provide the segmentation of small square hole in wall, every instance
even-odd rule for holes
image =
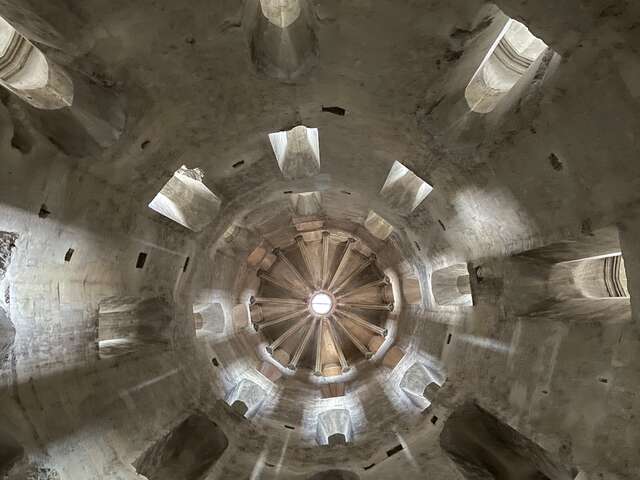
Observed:
[[[216,367],[220,366],[219,365],[219,362],[216,357],[212,358],[212,364]]]
[[[141,252],[140,252],[137,259],[136,268],[141,269],[144,267],[147,257],[147,253]]]
[[[190,259],[190,257],[187,257],[184,263],[183,268],[183,272],[186,272],[189,265]]]
[[[74,249],[70,248],[69,248],[64,257],[65,262],[70,262],[74,253]]]
[[[48,207],[44,204],[42,204],[38,214],[39,218],[46,218],[52,213],[46,208]]]
[[[394,447],[386,452],[388,457],[389,457],[403,450],[403,446],[400,444],[398,444],[398,445]]]
[[[438,419],[438,417],[437,416],[433,416],[431,419],[431,423],[435,425],[437,423]]]

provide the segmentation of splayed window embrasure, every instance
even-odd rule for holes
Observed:
[[[199,169],[189,169],[185,166],[181,166],[174,174],[148,206],[155,211],[193,231],[199,232],[212,221],[219,211],[221,203],[217,196],[206,187],[203,182],[204,173]]]
[[[269,134],[270,141],[279,166],[285,178],[294,179],[312,176],[320,170],[319,138],[318,129],[314,128],[308,128],[304,126],[298,126],[289,131],[283,131]]]
[[[525,25],[510,18],[466,88],[465,95],[468,104],[471,110],[478,113],[490,113],[500,101],[519,80],[536,59],[548,48],[543,41],[532,35]]]
[[[58,109],[71,106],[73,102],[73,85],[71,79],[58,67],[48,61],[44,54],[8,23],[0,17],[0,84],[36,108],[45,109]]]
[[[431,192],[433,189],[430,185],[398,161],[395,161],[379,194],[388,201],[389,205],[399,210],[404,213],[410,213],[418,207]]]

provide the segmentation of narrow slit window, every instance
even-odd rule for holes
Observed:
[[[483,61],[466,88],[465,95],[469,107],[472,111],[483,114],[491,112],[508,92],[512,89],[529,68],[548,47],[544,42],[533,35],[525,25],[510,18],[485,57]]]
[[[147,257],[147,253],[141,252],[140,252],[137,259],[136,266],[137,269],[142,269],[144,266],[146,262]]]
[[[398,444],[398,445],[394,447],[386,452],[388,457],[390,457],[395,454],[403,450],[405,448],[400,444]]]
[[[74,249],[73,248],[69,248],[65,255],[65,259],[64,257],[65,262],[70,262],[74,253]]]

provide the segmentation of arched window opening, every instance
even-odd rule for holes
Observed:
[[[389,223],[382,217],[372,210],[371,210],[365,220],[364,225],[365,227],[372,235],[381,240],[386,240],[390,236],[394,229],[392,225]]]
[[[10,24],[0,17],[0,84],[33,106],[40,109],[53,110],[71,106],[73,102],[73,85],[71,79],[57,66],[49,62],[43,53],[13,28]]]
[[[260,4],[263,15],[273,24],[280,28],[286,28],[295,22],[299,17],[301,13],[301,9],[300,0],[260,0]]]
[[[432,191],[433,187],[419,177],[400,162],[395,161],[379,194],[388,202],[388,204],[392,207],[397,209],[403,213],[410,213],[416,209]]]
[[[284,177],[288,179],[298,179],[312,176],[319,172],[320,168],[319,133],[317,128],[308,128],[304,126],[298,126],[288,131],[282,131],[269,134],[269,138],[279,167]]]
[[[190,169],[183,165],[174,174],[150,203],[149,207],[164,216],[195,232],[199,232],[211,222],[219,211],[221,202],[216,195],[207,188],[203,182],[204,174],[200,168]]]
[[[584,296],[591,298],[629,298],[626,271],[624,261],[622,254],[614,254],[601,258],[589,259],[589,258],[567,264],[572,266],[573,277],[577,286]]]
[[[256,414],[265,400],[267,395],[265,391],[261,386],[250,380],[246,379],[241,379],[231,391],[227,397],[226,401],[236,412],[240,413],[247,418]]]
[[[319,192],[304,192],[306,193],[292,194],[289,198],[292,209],[296,215],[304,217],[312,216],[321,213],[322,208],[321,193]]]
[[[457,264],[435,271],[432,275],[432,288],[434,297],[439,306],[472,306],[473,302],[469,276],[466,264]]]
[[[218,302],[212,302],[214,303],[199,304],[193,305],[193,311],[196,330],[196,335],[207,334],[220,334],[224,332],[226,320],[225,313],[222,305]]]
[[[293,81],[310,71],[318,60],[319,52],[319,41],[316,32],[317,23],[315,18],[314,5],[306,0],[250,0],[245,2],[244,14],[242,24],[249,38],[249,49],[252,61],[257,72],[287,82]]]
[[[344,409],[334,409],[322,413],[318,416],[317,435],[317,442],[321,445],[330,445],[330,438],[334,443],[340,441],[344,444],[351,442],[353,435],[353,430],[351,418],[348,410]]]
[[[492,112],[502,98],[510,91],[528,69],[548,47],[543,41],[532,35],[526,26],[519,22],[509,19],[465,90],[465,95],[469,108],[473,111],[479,113],[487,113]]]
[[[424,409],[428,407],[432,402],[425,396],[425,392],[432,391],[437,387],[441,386],[440,380],[436,378],[438,375],[430,370],[427,366],[417,362],[410,366],[406,371],[400,383],[400,388],[413,404],[419,408]],[[428,387],[433,384],[435,386]]]

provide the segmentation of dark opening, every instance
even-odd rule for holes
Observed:
[[[288,191],[284,191],[283,193],[286,194],[291,194],[294,192],[290,190],[286,190]]]
[[[403,450],[403,446],[400,444],[398,444],[398,445],[394,447],[386,452],[388,457],[389,457]]]
[[[137,259],[136,268],[141,269],[144,267],[147,257],[147,253],[141,252],[140,252]]]
[[[238,168],[244,165],[245,162],[242,160],[237,162],[232,165],[232,168]]]
[[[600,380],[599,381],[602,383],[608,383],[608,379],[603,377],[602,377],[598,379]]]
[[[7,432],[0,430],[0,475],[4,478],[9,478],[2,475],[9,472],[13,466],[16,463],[24,457],[24,448]]]
[[[573,466],[559,463],[557,458],[552,456],[538,445],[522,434],[473,403],[469,403],[456,408],[446,421],[440,437],[440,445],[453,461],[457,468],[465,479],[493,478],[503,480],[545,479],[562,480],[574,480]]]
[[[285,428],[292,430],[295,430],[295,427],[288,425],[285,424],[284,427]]]
[[[45,204],[42,204],[39,211],[38,216],[41,218],[47,218],[51,213],[47,208]]]
[[[269,467],[273,467],[271,468],[275,467],[275,465],[267,462],[265,462],[265,465]]]
[[[450,344],[452,338],[452,334],[448,334],[447,340],[446,343],[449,344]]]
[[[414,243],[418,251],[421,251],[421,248],[417,241],[414,241]]]
[[[218,362],[217,358],[212,358],[212,364],[217,367],[219,366],[219,360]]]
[[[142,142],[140,146],[143,150],[147,148],[149,146],[150,142],[150,140],[146,140]]]
[[[235,400],[231,406],[231,409],[236,413],[242,417],[245,417],[248,411],[248,407],[244,402],[240,400]]]
[[[331,113],[336,115],[343,116],[346,114],[346,110],[344,108],[336,106],[332,106],[328,107],[322,106],[322,112],[324,112]]]
[[[187,269],[190,261],[190,257],[187,257],[184,264],[183,268],[183,272],[186,272]]]
[[[444,231],[446,231],[446,227],[445,226],[441,220],[438,220],[438,222],[443,230]]]
[[[351,195],[351,192],[343,190],[340,192],[347,195]]]
[[[310,477],[307,477],[307,480],[359,480],[359,476],[352,472],[344,470],[327,470],[315,474]]]
[[[437,423],[438,419],[438,417],[437,416],[433,416],[431,419],[431,423],[435,425]]]
[[[362,468],[364,468],[364,470],[368,470],[372,468],[377,464],[373,463],[369,465],[368,465]]]
[[[74,249],[70,248],[69,248],[64,257],[65,262],[70,262],[74,253]]]
[[[328,437],[328,446],[346,445],[347,441],[345,435],[341,433],[337,433]]]
[[[551,165],[554,170],[559,171],[563,169],[563,164],[556,154],[552,152],[549,156],[549,160]]]
[[[135,461],[133,465],[137,473],[151,480],[202,480],[219,459],[228,446],[228,439],[222,430],[206,416],[202,414],[193,414],[162,438],[150,445],[142,456]]]

